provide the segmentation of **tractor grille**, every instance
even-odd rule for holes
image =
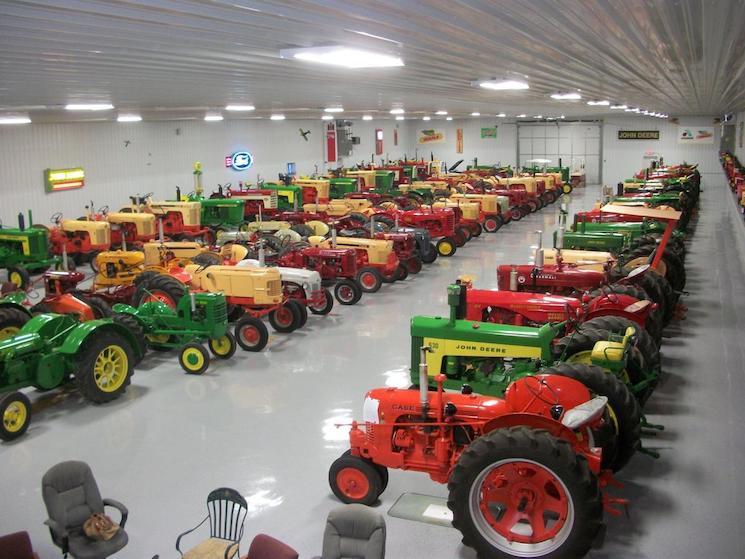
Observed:
[[[216,323],[227,322],[227,305],[224,297],[219,297],[214,306],[214,319]]]
[[[365,438],[367,443],[374,444],[375,442],[375,424],[370,422],[365,423]]]
[[[141,223],[142,229],[142,235],[155,235],[155,220],[146,220]]]
[[[281,280],[268,280],[267,283],[267,296],[280,296],[282,293]]]
[[[445,224],[445,231],[449,232],[454,230],[455,224],[455,215],[451,212],[446,218],[444,222]]]
[[[200,224],[200,210],[199,206],[189,208],[189,221],[188,225],[195,225]]]
[[[99,228],[94,231],[93,240],[93,244],[99,245],[103,245],[108,244],[109,240],[107,236],[107,229],[103,228]]]

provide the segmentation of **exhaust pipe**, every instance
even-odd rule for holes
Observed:
[[[514,292],[518,291],[518,272],[516,266],[513,266],[510,272],[509,283],[509,290]]]
[[[18,226],[19,230],[24,231],[25,229],[25,222],[24,217],[22,212],[18,212]]]
[[[371,238],[374,238],[375,234],[375,220],[374,216],[371,215],[370,220],[370,234]]]
[[[538,242],[537,247],[534,254],[534,265],[537,269],[543,267],[544,263],[544,253],[542,243],[542,236],[543,230],[538,230],[534,232],[538,235]]]
[[[336,249],[337,247],[337,232],[336,227],[337,226],[333,225],[331,230],[331,234],[332,248]]]
[[[263,267],[262,268],[266,266],[265,261],[265,250],[264,246],[265,242],[262,238],[259,242],[258,258],[259,262],[259,267]]]
[[[422,346],[420,350],[419,377],[420,391],[420,401],[422,408],[422,416],[426,420],[429,407],[428,395],[429,376],[428,378],[427,352],[431,351],[430,346]]]
[[[159,242],[162,243],[164,242],[164,234],[163,221],[162,217],[158,219],[159,231]]]

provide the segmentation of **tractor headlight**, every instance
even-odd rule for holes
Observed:
[[[379,424],[379,400],[374,398],[366,397],[363,406],[363,421],[366,423]]]

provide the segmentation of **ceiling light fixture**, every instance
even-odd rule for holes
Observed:
[[[390,114],[395,115],[400,115],[405,113],[405,110],[402,108],[394,108],[390,110]]]
[[[344,111],[343,107],[328,107],[324,109],[324,112],[329,113],[340,113],[344,112]]]
[[[111,104],[94,103],[92,104],[67,104],[65,107],[66,110],[77,111],[101,111],[110,110],[115,107]]]
[[[444,110],[439,110],[435,112],[436,115],[443,116],[448,114],[448,112]]]
[[[624,104],[620,104],[616,105],[612,105],[610,106],[610,110],[624,110],[628,109],[628,106]]]
[[[210,122],[222,121],[225,118],[220,114],[209,114],[205,115],[204,120]]]
[[[534,115],[533,118],[536,119],[542,119],[544,118],[543,115]]]
[[[31,119],[27,116],[0,116],[0,124],[5,124],[9,125],[18,124],[27,124],[31,123]]]
[[[632,111],[630,112],[638,113],[642,112],[640,108],[634,108],[630,110]]]
[[[331,115],[322,115],[321,119],[326,121],[328,120],[332,120],[334,117]]]
[[[270,120],[277,121],[285,120],[285,115],[281,114],[273,114],[270,116]]]
[[[592,100],[587,102],[587,105],[592,106],[608,106],[610,105],[610,101],[606,100]]]
[[[402,121],[406,118],[403,116],[397,116],[396,115],[395,120],[400,121]]]
[[[337,45],[333,46],[316,47],[280,50],[280,57],[284,58],[343,67],[352,69],[365,68],[399,67],[404,65],[403,60],[398,56]]]
[[[371,115],[363,115],[362,118],[362,120],[366,121],[370,121],[374,119],[373,118]]]
[[[125,122],[123,123],[132,122],[138,122],[142,121],[142,117],[140,115],[134,114],[120,114],[117,118],[117,122]]]
[[[582,97],[580,93],[576,92],[567,92],[565,93],[557,93],[551,94],[550,98],[557,100],[580,100]]]
[[[427,116],[425,116],[421,119],[424,121],[430,121],[431,119],[431,117]]]
[[[496,116],[500,118],[505,118],[507,115],[505,113],[501,112],[496,115]]]
[[[520,114],[515,117],[517,118],[526,118],[527,115],[525,114]]]
[[[561,119],[565,119],[565,115],[561,114],[559,118]]]
[[[225,110],[230,111],[240,112],[251,111],[255,110],[255,106],[251,105],[228,104],[225,108]]]
[[[453,119],[453,117],[449,116],[447,117],[446,118],[447,121],[452,121]]]
[[[529,85],[526,81],[518,79],[509,79],[499,80],[494,79],[490,80],[485,80],[474,82],[471,84],[487,89],[500,91],[517,90],[525,90],[529,89]]]
[[[473,112],[469,115],[472,116],[476,117],[481,116],[480,112]]]

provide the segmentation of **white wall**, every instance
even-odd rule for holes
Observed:
[[[383,130],[383,155],[374,157],[377,163],[383,158],[397,159],[414,152],[410,148],[412,141],[412,135],[409,126],[404,123],[389,120],[373,121],[352,120],[352,135],[360,138],[360,144],[353,147],[353,152],[351,156],[342,159],[342,163],[346,166],[352,166],[361,162],[369,163],[375,152],[375,132],[378,128]],[[394,146],[394,129],[398,129],[398,144]]]
[[[698,163],[704,184],[724,183],[718,156],[721,126],[713,124],[713,117],[681,117],[678,125],[668,121],[638,117],[612,117],[605,119],[603,130],[603,184],[614,185],[630,176],[635,172],[649,164],[649,160],[643,158],[645,151],[650,150],[663,156],[665,162],[672,164],[684,162]],[[677,139],[679,126],[710,126],[715,128],[715,136],[713,144],[701,145],[680,145]],[[660,130],[660,140],[618,140],[618,130]]]
[[[745,111],[737,113],[735,119],[735,154],[742,164],[745,160]],[[741,137],[743,142],[741,145]]]

